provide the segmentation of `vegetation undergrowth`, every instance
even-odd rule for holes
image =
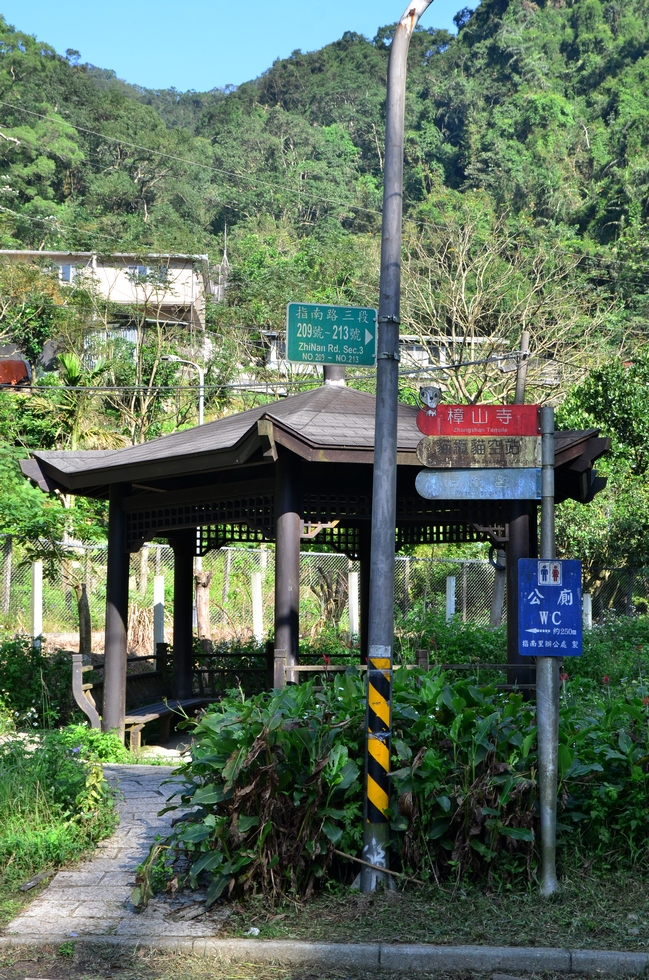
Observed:
[[[191,758],[181,769],[187,784],[170,808],[184,811],[169,838],[156,844],[141,870],[134,900],[142,904],[171,878],[207,886],[208,905],[224,894],[242,896],[261,894],[277,902],[287,895],[309,897],[320,883],[350,883],[359,868],[348,858],[359,855],[361,843],[364,680],[353,667],[343,675],[324,675],[301,685],[246,699],[232,692],[196,725]],[[537,820],[535,707],[520,694],[502,692],[469,676],[456,680],[447,672],[414,670],[395,673],[393,692],[392,788],[389,810],[393,852],[391,867],[430,883],[484,882],[491,889],[502,890],[534,879],[537,862],[536,842]],[[576,854],[601,868],[643,866],[648,855],[643,830],[649,799],[647,791],[649,699],[641,682],[623,689],[600,685],[597,693],[582,703],[566,679],[563,689],[560,729],[559,844],[564,863],[571,866]]]
[[[414,663],[417,649],[429,650],[431,663],[506,663],[506,626],[494,628],[481,626],[471,622],[463,622],[459,616],[454,616],[447,622],[443,614],[424,608],[422,603],[417,603],[406,615],[398,619],[399,626],[397,631],[395,647],[396,656],[404,663]]]
[[[73,707],[71,657],[61,650],[49,655],[26,635],[0,641],[0,694],[6,707],[11,711],[14,722],[18,728],[27,729],[49,728],[56,724],[65,725],[77,715],[84,717]]]
[[[40,732],[29,735],[12,731],[11,715],[5,709],[0,715],[3,719],[4,734],[0,746],[0,917],[13,915],[19,906],[17,889],[32,876],[60,866],[79,857],[98,841],[112,832],[116,822],[112,796],[103,777],[101,759],[113,748],[114,736],[102,736],[78,725],[59,731]]]

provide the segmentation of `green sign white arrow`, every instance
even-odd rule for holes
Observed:
[[[287,307],[287,360],[303,363],[309,363],[374,366],[376,357],[376,340],[377,314],[376,309],[304,303],[289,303]]]

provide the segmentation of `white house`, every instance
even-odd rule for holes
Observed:
[[[211,280],[207,255],[113,253],[104,255],[95,252],[67,251],[0,250],[0,261],[23,262],[36,262],[58,268],[61,281],[67,283],[85,281],[101,299],[123,307],[148,307],[156,320],[205,330],[205,296],[210,295],[217,299],[223,299],[228,268],[227,257],[214,269],[215,279]]]

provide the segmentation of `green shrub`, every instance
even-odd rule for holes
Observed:
[[[649,679],[649,616],[610,616],[589,630],[584,630],[583,639],[583,656],[577,660],[570,662],[568,669],[571,675],[590,679],[600,685],[605,676],[614,686],[624,678],[636,677]]]
[[[72,750],[84,760],[96,760],[101,762],[122,763],[133,763],[133,755],[124,745],[122,738],[115,731],[107,732],[90,728],[87,723],[69,725],[57,731],[56,737],[64,747]]]
[[[608,686],[588,690],[586,699],[580,690],[578,701],[571,690],[580,682],[567,682],[561,711],[559,755],[561,836],[565,843],[598,858],[600,866],[645,863],[649,855],[645,826],[649,812],[649,689],[642,685],[631,686],[615,695]]]
[[[0,642],[0,694],[6,707],[11,710],[17,727],[21,729],[47,728],[57,723],[66,724],[73,715],[71,660],[69,655],[62,652],[47,655],[26,636]]]
[[[444,616],[432,611],[424,611],[418,606],[404,617],[398,632],[396,652],[405,663],[414,663],[417,649],[429,649],[432,663],[506,663],[506,628],[502,626],[498,628],[479,626],[469,622],[464,623],[457,615],[447,622]]]
[[[0,693],[0,736],[15,732],[15,725],[13,711],[8,706],[4,696]]]
[[[0,884],[9,887],[20,883],[33,874],[45,868],[56,867],[80,855],[95,842],[111,832],[116,824],[112,798],[104,779],[100,762],[95,756],[89,756],[82,745],[70,744],[76,740],[64,732],[49,732],[28,737],[19,735],[0,744]]]
[[[311,639],[300,644],[300,653],[299,657],[300,663],[325,665],[329,663],[341,665],[355,665],[360,663],[360,648],[349,645],[346,633],[342,633],[331,624],[325,623],[321,630]]]
[[[343,674],[253,698],[227,697],[196,725],[191,760],[182,767],[187,783],[174,807],[186,811],[168,840],[158,847],[144,868],[136,898],[144,902],[150,890],[150,871],[177,862],[176,873],[185,865],[190,884],[209,879],[209,903],[224,892],[308,895],[322,878],[348,879],[357,870],[333,851],[360,854],[365,712],[364,681],[353,668]],[[393,688],[392,791],[390,803],[393,855],[391,866],[427,879],[487,878],[500,887],[535,874],[537,815],[535,707],[519,694],[504,694],[469,677],[452,683],[447,673],[414,671],[396,671]],[[649,696],[638,694],[625,701],[602,691],[588,708],[564,695],[560,722],[560,842],[564,855],[578,853],[624,864],[647,860],[648,852],[644,832],[649,804],[647,780]]]
[[[330,864],[332,843],[357,849],[360,820],[359,763],[349,758],[348,740],[358,748],[359,732],[346,737],[343,731],[359,719],[340,710],[333,714],[330,694],[316,694],[312,682],[269,695],[264,693],[248,700],[230,696],[203,717],[195,727],[191,762],[181,768],[189,780],[181,796],[181,805],[200,808],[179,824],[169,846],[177,851],[191,855],[190,880],[194,885],[203,872],[211,874],[208,901],[213,903],[225,889],[231,890],[239,879],[246,881],[245,890],[258,889],[276,897],[288,890],[307,896]],[[149,868],[155,868],[159,852],[154,848],[136,899],[147,899]],[[336,688],[354,695],[346,700],[355,705],[359,679],[347,676]]]

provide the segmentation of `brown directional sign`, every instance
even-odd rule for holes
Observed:
[[[534,436],[477,436],[473,437],[445,436],[424,436],[417,446],[417,457],[424,466],[435,469],[466,468],[506,468],[515,467],[522,468],[537,467],[541,465],[541,438]]]

